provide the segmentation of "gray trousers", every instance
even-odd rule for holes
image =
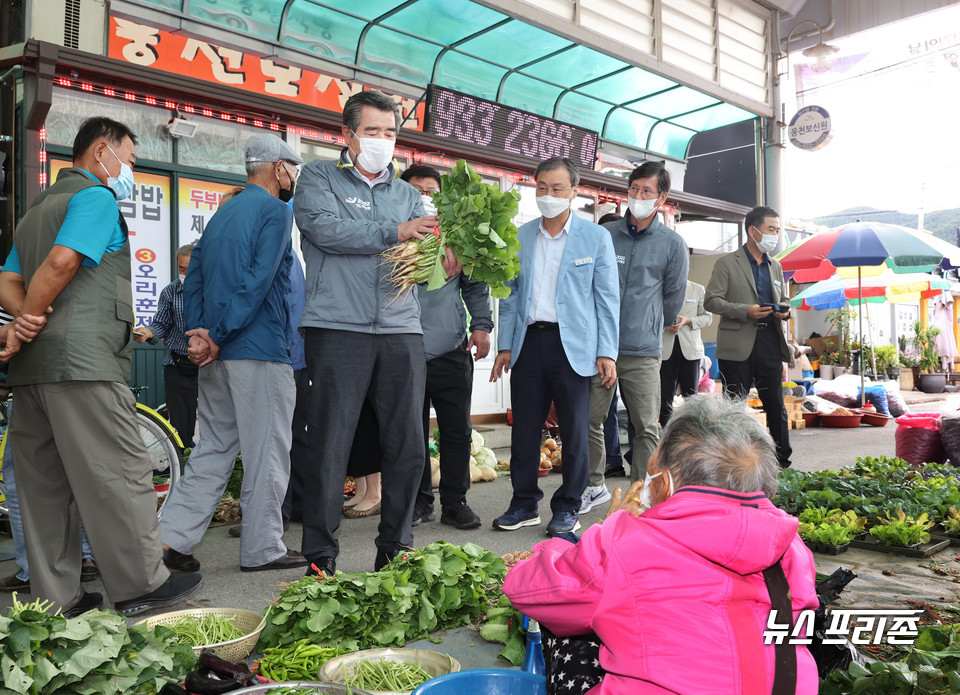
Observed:
[[[242,451],[244,472],[240,498],[242,525],[240,545],[240,565],[248,567],[269,563],[285,555],[281,510],[290,474],[291,423],[295,400],[295,387],[291,364],[253,360],[217,360],[200,369],[198,411],[200,438],[187,463],[183,476],[171,490],[163,511],[160,527],[163,542],[177,552],[190,553],[206,531],[231,475],[237,454]]]
[[[84,594],[80,581],[81,559],[81,518],[98,563],[109,599],[114,602],[136,598],[157,589],[170,575],[164,566],[156,514],[157,496],[152,484],[151,462],[137,427],[134,397],[126,384],[111,382],[72,382],[16,386],[16,406],[13,410],[9,438],[13,453],[33,594],[65,608],[73,607]]]
[[[646,357],[619,355],[617,362],[618,383],[621,395],[636,430],[636,436],[633,443],[633,455],[630,473],[632,482],[645,478],[647,463],[659,442],[660,432],[659,418],[660,400],[660,357]],[[611,404],[615,387],[605,389],[598,374],[593,381],[590,399],[590,420],[589,443],[590,472],[589,485],[595,487],[603,484],[606,461],[603,426]]]

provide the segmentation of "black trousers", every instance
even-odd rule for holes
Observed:
[[[675,337],[673,350],[669,358],[661,362],[660,376],[661,382],[661,403],[659,419],[661,427],[666,425],[673,411],[673,400],[679,383],[681,394],[685,398],[697,393],[699,370],[699,360],[689,360],[684,357],[679,339]]]
[[[343,486],[347,465],[361,407],[368,394],[379,424],[379,434],[382,450],[382,508],[376,546],[389,554],[413,543],[411,521],[425,456],[421,417],[425,384],[425,360],[422,337],[418,334],[371,334],[315,328],[306,328],[305,351],[311,385],[308,419],[308,439],[312,456],[304,481],[304,498],[310,501],[303,508],[303,553],[310,561],[339,555],[339,544],[334,535],[341,523]]]
[[[562,345],[559,330],[538,330],[528,327],[521,353],[511,372],[511,396],[514,420],[511,436],[511,478],[513,486],[512,506],[531,512],[536,511],[543,494],[538,485],[538,479],[542,430],[551,402],[555,403],[563,449],[562,483],[553,496],[550,507],[553,512],[578,512],[582,494],[588,482],[589,474],[588,441],[589,419],[589,400],[592,378],[578,375],[569,364]]]
[[[164,367],[165,396],[170,422],[180,435],[185,447],[191,448],[194,446],[193,435],[195,431],[198,399],[198,369],[194,364],[180,366],[176,365],[168,365]]]
[[[466,493],[470,486],[469,463],[471,444],[471,427],[470,414],[474,366],[465,342],[460,348],[430,360],[426,362],[426,387],[423,410],[424,444],[426,448],[430,432],[430,405],[432,401],[436,415],[439,432],[440,481],[439,492],[441,505],[446,507],[465,502]],[[423,506],[433,505],[434,500],[428,451],[416,503]]]
[[[781,329],[778,325],[772,324],[758,331],[752,352],[746,361],[718,360],[718,366],[725,391],[734,397],[744,398],[752,385],[756,386],[767,420],[768,429],[776,445],[777,457],[781,467],[788,467],[791,463],[792,449],[790,445],[788,421],[783,399],[782,382],[783,374],[779,339],[776,332]]]
[[[307,432],[307,420],[310,390],[307,369],[293,371],[296,390],[296,398],[292,421],[292,441],[290,455],[290,477],[286,494],[282,507],[282,515],[284,522],[302,520],[303,481],[305,472],[310,464],[310,451]]]

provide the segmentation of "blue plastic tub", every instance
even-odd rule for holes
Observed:
[[[413,695],[547,695],[545,676],[519,671],[502,669],[475,669],[446,674],[429,680],[414,690]]]

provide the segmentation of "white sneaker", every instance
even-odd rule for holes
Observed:
[[[584,491],[581,498],[579,513],[583,514],[611,499],[611,494],[604,484],[593,487],[588,486]]]

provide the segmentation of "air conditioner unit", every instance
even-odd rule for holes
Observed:
[[[96,54],[103,55],[105,47],[105,34],[107,22],[107,0],[28,0],[29,10],[26,31],[27,39],[35,39]]]

